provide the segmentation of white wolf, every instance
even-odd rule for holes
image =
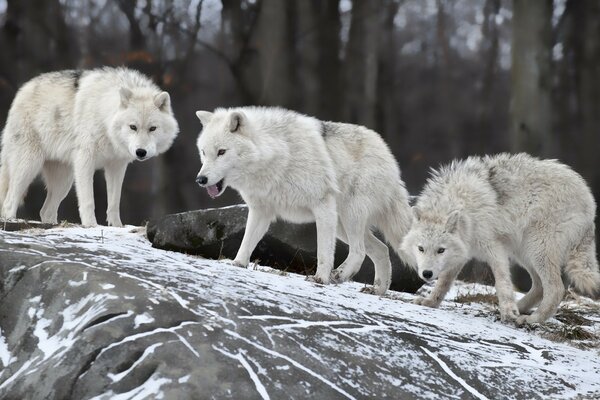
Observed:
[[[373,235],[371,228],[379,229],[396,252],[412,221],[412,215],[408,202],[408,194],[400,177],[400,171],[394,157],[380,136],[365,127],[341,123],[325,122],[294,112],[278,108],[245,107],[229,109],[217,109],[214,113],[202,111],[196,113],[203,126],[198,142],[202,166],[196,181],[213,197],[220,195],[228,185],[237,190],[248,205],[249,213],[245,233],[234,263],[243,266],[248,264],[252,252],[274,219],[279,218],[297,223],[317,221],[317,272],[310,279],[320,283],[349,280],[358,271],[366,254],[373,260],[375,267],[374,287],[365,290],[381,295],[389,288],[391,281],[391,265],[387,246]],[[349,245],[349,255],[342,265],[332,274],[336,233],[338,237]]]
[[[122,226],[119,210],[122,183],[127,165],[135,159],[144,160],[166,151],[170,147],[178,132],[178,125],[173,116],[168,93],[160,90],[150,79],[136,71],[123,68],[104,68],[87,71],[70,70],[43,74],[27,82],[18,92],[11,106],[3,134],[0,173],[0,195],[1,217],[8,219],[16,217],[17,209],[32,181],[41,171],[47,188],[47,196],[40,213],[42,222],[56,223],[58,207],[75,181],[81,223],[85,226],[96,226],[93,188],[93,176],[96,169],[105,168],[108,199],[107,220],[109,225]]]
[[[564,287],[561,277],[562,269],[577,290],[592,295],[600,286],[600,277],[595,249],[595,201],[583,178],[568,167],[554,160],[539,160],[526,154],[501,154],[482,158],[471,157],[463,161],[457,161],[432,173],[414,208],[415,222],[402,243],[402,249],[414,255],[420,276],[428,280],[439,279],[429,298],[417,298],[417,303],[433,307],[438,306],[464,264],[472,257],[489,263],[494,275],[502,320],[516,319],[518,324],[543,322],[555,313],[564,295]],[[528,270],[533,282],[531,289],[516,305],[509,270],[509,259],[514,260]],[[518,315],[527,313],[539,303],[537,309],[530,315]]]

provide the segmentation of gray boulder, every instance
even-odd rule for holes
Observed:
[[[155,248],[177,251],[189,254],[194,254],[213,259],[234,258],[243,238],[248,210],[244,204],[228,207],[193,211],[168,215],[149,222],[147,228],[147,235]],[[289,272],[300,273],[305,275],[314,274],[316,266],[316,224],[294,224],[283,221],[275,221],[270,228],[253,253],[253,260],[257,260],[261,265],[265,265]],[[424,283],[412,269],[404,265],[394,251],[390,250],[390,255],[393,267],[391,290],[415,293]],[[354,277],[355,281],[372,285],[374,277],[373,263],[366,256],[361,271]],[[335,265],[341,265],[348,253],[348,246],[338,240],[336,248]]]
[[[378,398],[597,398],[600,394],[600,363],[595,350],[583,350],[545,340],[528,331],[497,322],[497,314],[483,312],[475,306],[444,302],[440,310],[411,305],[412,295],[392,292],[385,298],[359,293],[357,283],[324,286],[306,282],[303,277],[262,267],[247,269],[183,254],[154,249],[139,230],[100,227],[95,229],[63,228],[0,233],[0,399],[126,399],[135,398],[194,399],[217,398],[231,399]]]

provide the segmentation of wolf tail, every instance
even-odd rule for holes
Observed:
[[[575,289],[582,294],[597,298],[600,294],[600,275],[598,263],[596,256],[596,249],[594,229],[594,224],[592,223],[586,232],[581,241],[571,252],[565,268],[565,272]]]
[[[9,181],[8,166],[7,168],[6,162],[3,161],[3,156],[0,152],[0,216],[1,214],[2,208],[8,191]]]
[[[404,253],[400,247],[404,237],[410,229],[412,223],[413,217],[412,211],[409,202],[409,194],[403,185],[398,185],[396,192],[392,197],[393,200],[390,203],[381,213],[378,219],[377,227],[384,236],[386,241],[398,255],[402,261],[411,267],[416,269],[416,263],[409,255]]]

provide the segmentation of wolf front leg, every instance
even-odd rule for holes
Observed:
[[[435,308],[438,307],[441,302],[444,298],[461,270],[463,266],[459,264],[459,266],[452,267],[445,270],[440,274],[434,288],[428,297],[422,297],[416,298],[413,302],[417,304]]]
[[[502,249],[496,249],[492,248],[489,252],[489,258],[487,261],[494,275],[496,291],[498,299],[501,321],[514,320],[519,316],[519,311],[516,302],[510,274],[510,265],[508,257]]]
[[[248,217],[243,239],[234,261],[235,264],[244,267],[248,265],[252,253],[258,243],[266,233],[272,220],[272,215],[259,208],[249,206]]]
[[[119,160],[108,164],[105,168],[105,174],[107,189],[107,198],[108,202],[107,213],[107,222],[109,226],[122,227],[122,223],[120,217],[120,203],[122,186],[128,162]]]
[[[318,206],[313,209],[314,216],[316,221],[317,235],[317,270],[315,275],[307,277],[308,280],[324,284],[330,284],[331,274],[333,266],[336,236],[337,220],[336,202],[334,196],[331,194],[325,197]]]
[[[76,156],[74,162],[74,171],[76,191],[81,222],[84,227],[92,227],[97,226],[97,223],[95,215],[95,208],[93,188],[93,181],[95,166],[95,161],[91,152],[80,151]]]

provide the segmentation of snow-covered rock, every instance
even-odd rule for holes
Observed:
[[[411,304],[414,295],[392,292],[385,298],[360,293],[358,282],[326,287],[304,281],[303,277],[259,266],[243,269],[220,262],[152,248],[140,229],[63,227],[55,229],[0,233],[0,398],[15,399],[156,399],[229,398],[235,399],[378,398],[597,398],[600,394],[600,358],[596,349],[585,350],[543,339],[533,332],[497,322],[497,316],[484,307],[445,301],[440,309],[430,309]]]
[[[227,207],[199,210],[167,215],[149,222],[146,235],[156,248],[179,251],[188,254],[194,254],[213,259],[234,258],[241,243],[245,229],[248,210],[246,205],[241,204]],[[254,260],[259,260],[261,265],[273,267],[285,271],[306,274],[314,274],[316,267],[317,242],[315,224],[294,224],[282,221],[272,223],[266,235],[258,244],[252,255]],[[415,293],[424,283],[414,271],[403,264],[394,251],[389,251],[393,267],[391,290]],[[358,282],[372,284],[374,279],[373,263],[366,256],[361,270],[353,279]],[[348,253],[348,247],[338,240],[335,257],[335,265],[341,265]]]

